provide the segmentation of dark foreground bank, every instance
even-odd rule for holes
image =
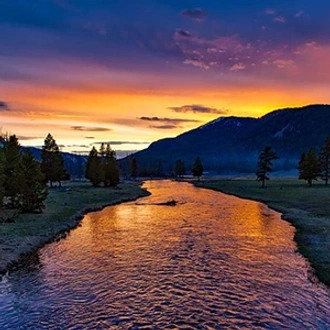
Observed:
[[[107,206],[133,200],[145,196],[149,194],[146,190],[141,188],[139,184],[129,182],[120,184],[117,188],[112,189],[106,188],[93,188],[89,183],[73,183],[67,184],[60,189],[55,189],[51,190],[46,202],[46,208],[42,214],[22,214],[17,217],[13,223],[0,222],[0,274],[4,274],[8,270],[14,269],[19,264],[23,257],[33,253],[39,248],[46,244],[66,236],[69,231],[77,226],[87,212],[99,210]]]
[[[260,201],[266,204],[273,209],[282,213],[282,218],[288,221],[294,225],[296,229],[295,238],[300,253],[308,259],[314,270],[316,277],[330,287],[330,187],[326,187],[321,181],[310,188],[302,182],[294,179],[278,179],[267,182],[267,188],[261,189],[259,183],[254,180],[245,179],[243,180],[207,180],[193,183],[198,187],[202,187],[220,191],[229,194],[244,198]]]

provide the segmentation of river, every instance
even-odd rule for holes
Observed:
[[[271,329],[330,329],[330,291],[320,283],[309,281],[310,269],[305,259],[296,252],[296,246],[293,240],[294,228],[280,218],[280,214],[259,203],[241,199],[214,191],[198,188],[186,183],[166,181],[147,181],[144,186],[153,194],[137,201],[109,207],[85,216],[80,227],[72,231],[66,239],[45,246],[26,265],[4,277],[0,285],[0,329]],[[178,202],[176,206],[156,205],[173,199]]]

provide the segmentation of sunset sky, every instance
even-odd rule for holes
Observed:
[[[234,0],[182,1],[174,0],[113,0],[0,0],[0,110],[2,131],[18,135],[21,145],[41,146],[46,135],[50,132],[64,151],[86,152],[101,142],[109,142],[118,155],[147,147],[151,142],[166,137],[172,137],[210,121],[220,116],[249,116],[258,117],[274,109],[316,103],[330,103],[330,0]]]

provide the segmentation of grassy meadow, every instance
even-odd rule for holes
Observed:
[[[207,188],[220,191],[240,197],[259,201],[263,202],[272,208],[282,213],[282,217],[294,225],[296,229],[295,237],[300,253],[306,257],[314,269],[316,276],[324,283],[330,286],[330,187],[325,186],[324,182],[314,182],[312,187],[308,187],[306,183],[297,179],[272,179],[266,183],[266,187],[264,189],[260,187],[260,183],[252,179],[227,180],[203,180],[199,182],[194,182],[196,186]]]
[[[105,206],[136,199],[149,194],[146,190],[142,189],[138,183],[129,182],[120,184],[116,188],[93,188],[90,183],[64,183],[62,188],[51,189],[46,202],[46,207],[43,213],[39,214],[19,214],[14,223],[0,222],[0,274],[5,272],[8,269],[14,268],[21,257],[34,252],[40,247],[47,243],[66,236],[69,230],[76,227],[86,212],[100,209]],[[8,210],[3,210],[0,218],[8,217]]]

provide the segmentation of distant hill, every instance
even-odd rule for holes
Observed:
[[[177,159],[182,159],[189,171],[195,158],[200,157],[206,171],[213,171],[217,173],[248,172],[254,172],[259,153],[265,146],[270,145],[279,155],[280,159],[274,163],[274,170],[287,170],[296,169],[298,161],[302,152],[312,146],[319,149],[326,137],[330,135],[330,105],[310,105],[299,108],[289,108],[273,111],[260,118],[240,117],[221,117],[202,126],[182,134],[174,138],[167,138],[154,142],[148,148],[134,154],[138,161],[140,170],[145,171],[152,171],[168,173],[171,167]],[[122,170],[128,169],[128,158],[120,161]]]
[[[60,153],[62,154],[64,161],[66,170],[68,171],[71,177],[71,179],[79,179],[84,178],[85,165],[86,165],[87,160],[87,156],[77,155],[65,152]],[[30,150],[36,159],[41,160],[41,149],[33,147],[22,147],[22,150]]]

